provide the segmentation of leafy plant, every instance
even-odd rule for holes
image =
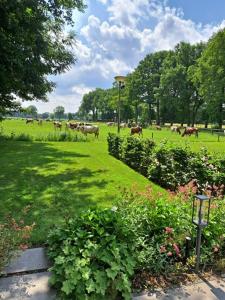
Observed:
[[[49,256],[53,261],[52,274],[51,283],[60,290],[62,299],[108,299],[115,299],[119,294],[125,299],[130,299],[131,286],[129,279],[133,273],[135,262],[133,255],[132,237],[126,227],[121,220],[120,215],[113,211],[109,210],[90,210],[75,219],[70,219],[63,225],[57,228],[53,229],[48,238],[49,248]]]

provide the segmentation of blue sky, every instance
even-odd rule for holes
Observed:
[[[68,113],[77,111],[83,95],[97,87],[107,88],[111,86],[115,75],[120,74],[124,75],[133,70],[137,65],[140,60],[144,58],[146,54],[160,50],[167,49],[172,49],[179,41],[187,41],[191,43],[196,43],[200,41],[207,41],[212,34],[220,29],[225,27],[225,0],[87,0],[88,8],[84,14],[74,12],[75,26],[75,30],[77,34],[77,40],[74,52],[77,58],[77,62],[69,71],[54,78],[57,86],[54,92],[50,94],[48,103],[37,102],[33,102],[38,108],[40,112],[51,111],[58,105],[63,105]],[[25,107],[31,103],[24,103]]]

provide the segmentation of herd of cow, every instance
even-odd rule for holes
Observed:
[[[98,139],[99,133],[99,128],[97,125],[89,124],[91,123],[66,122],[65,127],[66,130],[71,129],[71,130],[75,130],[80,132],[87,136],[87,134],[94,134]],[[198,128],[192,127],[184,127],[184,129],[183,133],[181,132],[182,128],[181,126],[171,126],[171,131],[180,134],[182,137],[186,135],[191,136],[189,135],[195,134],[196,137],[198,137]],[[142,127],[133,123],[129,124],[125,123],[120,123],[120,127],[123,128],[129,127],[130,129],[130,134],[132,135],[137,134],[143,136],[143,134]],[[43,121],[42,119],[26,119],[26,124],[30,123],[34,123],[36,120],[38,125],[42,125]],[[63,125],[62,126],[62,122],[58,121],[52,121],[53,123],[54,128],[57,129],[61,130]],[[114,122],[109,122],[105,124],[108,126],[114,126],[117,124]],[[162,130],[161,126],[156,125],[155,128],[157,130]],[[45,120],[48,121],[50,120]]]

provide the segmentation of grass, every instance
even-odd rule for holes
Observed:
[[[0,141],[0,222],[9,214],[16,218],[21,218],[23,207],[32,206],[29,212],[24,218],[27,223],[36,223],[36,228],[33,233],[31,240],[33,244],[39,244],[44,242],[50,227],[54,224],[61,221],[64,216],[71,216],[91,206],[96,205],[106,207],[111,206],[121,189],[131,187],[135,185],[137,189],[142,190],[151,185],[153,193],[165,193],[165,191],[108,154],[106,139],[108,132],[116,132],[116,128],[110,128],[105,125],[100,125],[100,135],[99,140],[90,135],[85,142],[39,142],[34,140],[54,133],[53,124],[44,122],[43,126],[39,126],[35,123],[26,125],[23,120],[5,120],[0,125],[4,134],[11,135],[12,131],[16,135],[24,134],[32,137],[31,141]],[[144,137],[153,137],[157,143],[166,138],[171,141],[182,145],[189,144],[192,149],[198,151],[203,145],[213,152],[225,154],[225,138],[217,143],[217,137],[206,133],[200,133],[199,140],[194,137],[183,138],[167,130],[159,131],[144,129]],[[121,129],[121,135],[129,134],[129,129]]]

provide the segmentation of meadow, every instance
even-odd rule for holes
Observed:
[[[33,141],[0,140],[0,222],[10,215],[16,219],[23,218],[27,224],[36,223],[36,228],[33,232],[31,240],[33,244],[39,244],[44,242],[50,227],[64,217],[71,216],[91,206],[109,207],[124,188],[133,188],[141,191],[150,186],[154,194],[167,192],[154,184],[118,160],[108,154],[106,140],[108,132],[116,132],[116,127],[108,127],[104,124],[100,124],[100,133],[99,140],[90,135],[84,142],[40,142],[35,140],[54,132],[53,123],[43,122],[43,126],[39,126],[35,123],[26,125],[24,120],[5,120],[0,125],[0,133],[7,135],[27,134],[32,137]],[[190,146],[194,151],[198,151],[201,147],[205,147],[210,151],[221,155],[225,154],[225,139],[221,138],[221,142],[217,142],[217,136],[206,133],[200,133],[199,139],[192,136],[183,138],[167,130],[158,131],[151,129],[143,129],[144,138],[153,137],[156,143],[166,139],[177,144]],[[121,129],[121,135],[129,135],[129,128]],[[22,210],[29,205],[29,212],[24,215]]]

